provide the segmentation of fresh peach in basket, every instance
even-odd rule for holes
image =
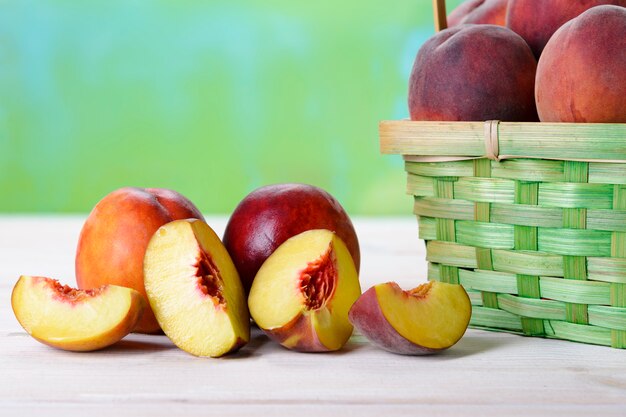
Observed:
[[[327,229],[333,231],[344,241],[350,252],[358,272],[360,260],[359,244],[355,230],[346,212],[337,200],[326,191],[314,186],[305,184],[276,184],[259,188],[247,195],[239,204],[231,216],[225,231],[223,240],[238,270],[245,290],[249,291],[255,276],[264,261],[284,242],[291,237],[307,230],[318,229]]]
[[[173,190],[132,188],[128,187],[116,190],[103,198],[94,208],[87,219],[80,234],[75,262],[77,283],[80,289],[92,289],[107,284],[119,285],[135,289],[145,297],[143,262],[147,245],[154,232],[161,226],[173,220],[189,218],[203,219],[202,213],[186,198]],[[148,308],[134,331],[145,333],[154,333],[161,330],[150,308]]]
[[[534,97],[534,86],[536,67],[536,61],[529,47],[521,37],[505,27],[493,25],[468,25],[458,26],[441,31],[429,39],[421,48],[417,54],[410,78],[408,100],[411,120],[466,121],[502,120],[507,121],[537,121]]]
[[[466,23],[479,24],[493,24],[505,26],[507,5],[509,0],[467,0],[450,12],[447,18],[448,27],[451,27]]]
[[[120,340],[134,328],[144,311],[145,301],[139,292],[128,288],[110,285],[91,290],[78,290],[60,284],[57,280],[41,277],[21,276],[13,289],[11,301],[14,314],[24,329],[37,340],[47,345],[61,349],[75,351],[91,351],[106,347]]]
[[[472,309],[469,297],[462,286],[432,281],[407,291],[402,290],[396,283],[390,282],[374,286],[365,292],[350,309],[349,317],[356,329],[377,346],[396,354],[419,355],[434,353],[451,347],[463,336],[469,324]]]
[[[545,46],[554,33],[565,23],[592,7],[605,4],[610,4],[622,6],[626,6],[626,0],[510,0],[506,18],[506,25],[525,39],[538,59]],[[621,37],[616,32],[613,42],[617,41]]]
[[[539,61],[536,82],[536,102],[541,121],[550,122],[583,122],[626,123],[626,8],[606,5],[592,8],[562,26],[549,41]]]

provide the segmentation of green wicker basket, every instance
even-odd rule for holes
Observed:
[[[626,348],[626,124],[596,124],[476,122],[436,122],[386,121],[380,123],[380,140],[382,153],[404,155],[408,193],[415,197],[414,212],[419,218],[419,236],[426,241],[429,280],[463,284],[473,303],[472,327]]]

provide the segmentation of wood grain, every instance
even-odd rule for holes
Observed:
[[[299,354],[282,349],[257,331],[249,345],[236,355],[221,359],[199,359],[175,348],[165,336],[131,335],[115,346],[99,352],[82,354],[59,351],[39,344],[24,333],[13,316],[10,305],[10,290],[21,273],[51,275],[73,285],[73,253],[83,217],[8,217],[0,217],[0,409],[1,416],[45,414],[52,416],[223,415],[331,416],[344,415],[377,416],[384,415],[491,416],[552,415],[556,414],[618,416],[626,414],[626,351],[567,342],[472,330],[453,348],[439,356],[421,357],[398,356],[374,348],[356,334],[343,351],[332,354]],[[375,283],[394,280],[406,287],[422,282],[426,277],[423,245],[418,241],[416,219],[409,217],[397,219],[354,219],[362,247],[362,284],[364,290]],[[226,219],[209,217],[209,222],[221,235]]]
[[[447,21],[446,4],[445,0],[433,0],[434,21],[435,27],[435,31],[438,32],[447,28]]]

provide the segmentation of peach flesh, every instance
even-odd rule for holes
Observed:
[[[15,286],[10,299],[15,316],[22,326],[33,338],[42,343],[59,349],[73,351],[91,351],[101,349],[114,344],[128,334],[136,325],[146,307],[144,299],[137,291],[119,286],[104,286],[89,290],[74,289],[51,278],[41,277],[21,276]]]
[[[432,282],[428,282],[405,292],[407,294],[416,298],[425,298],[428,294],[432,286]]]
[[[321,310],[332,297],[336,288],[337,269],[335,256],[330,246],[327,251],[316,260],[310,263],[302,270],[299,282],[299,290],[304,298],[307,311]],[[302,352],[324,352],[328,349],[319,339],[315,330],[306,314],[297,316],[278,330],[265,332],[270,338],[281,344],[287,344],[287,348]],[[291,345],[288,341],[293,334],[302,335],[295,343]]]
[[[163,331],[178,347],[195,356],[219,357],[237,350],[249,340],[249,328],[250,320],[241,284],[233,263],[216,233],[203,221],[195,219],[186,219],[171,222],[160,227],[149,242],[144,261],[145,286],[150,304]]]
[[[309,310],[317,310],[324,306],[327,300],[331,298],[336,288],[336,277],[337,271],[334,256],[330,248],[317,260],[311,263],[301,272],[300,283],[300,290],[306,300],[306,305]]]
[[[355,304],[349,313],[350,320],[357,329],[369,340],[377,346],[385,350],[391,351],[394,353],[406,355],[424,355],[436,353],[441,349],[433,349],[416,345],[401,335],[389,324],[382,311],[376,295],[376,291],[375,287],[370,287],[361,297],[358,301],[359,305]],[[429,283],[409,291],[410,296],[418,298],[426,296],[430,287]],[[361,311],[368,311],[371,313],[367,316],[358,313]],[[389,350],[389,346],[393,346],[393,350]]]
[[[213,259],[205,251],[201,251],[196,266],[197,270],[196,274],[198,286],[201,292],[205,295],[212,298],[217,307],[217,305],[224,305],[225,301],[222,293],[223,289],[223,281],[220,275],[220,273]]]
[[[40,278],[46,280],[46,284],[55,291],[55,298],[61,302],[78,303],[83,301],[87,298],[95,296],[102,292],[104,286],[97,288],[85,290],[72,288],[68,285],[63,285],[57,280],[51,279],[47,279],[43,277],[32,277],[35,278]]]
[[[361,293],[357,274],[354,262],[346,245],[339,236],[329,230],[317,229],[303,232],[287,240],[266,260],[254,280],[248,300],[251,315],[258,325],[271,339],[276,341],[286,348],[303,352],[324,352],[340,350],[345,344],[354,330],[348,319],[348,310]]]
[[[414,355],[432,354],[448,348],[456,343],[464,334],[471,318],[471,303],[465,290],[459,285],[436,282],[428,282],[405,292],[395,283],[389,282],[374,286],[367,291],[354,303],[349,313],[350,321],[364,336],[380,348],[399,354]]]

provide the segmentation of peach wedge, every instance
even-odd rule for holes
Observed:
[[[217,235],[204,221],[195,219],[173,221],[160,227],[149,242],[144,259],[144,283],[150,304],[159,324],[167,336],[181,349],[196,356],[218,357],[237,350],[248,342],[250,335],[250,321],[242,285],[231,258]]]
[[[374,344],[393,353],[412,355],[420,355],[434,353],[451,347],[463,336],[469,324],[471,313],[470,299],[462,286],[433,281],[421,285],[409,291],[402,290],[396,283],[390,282],[374,286],[364,293],[352,307],[349,313],[350,320],[359,331]]]
[[[21,276],[13,290],[11,300],[14,313],[21,326],[33,337],[40,342],[59,349],[74,351],[90,351],[100,349],[113,344],[128,334],[136,325],[144,311],[145,303],[140,293],[132,289],[111,285],[107,285],[93,290],[80,290],[61,285],[58,280],[42,277]]]
[[[348,319],[348,310],[361,293],[356,267],[348,249],[342,240],[334,233],[328,230],[316,229],[301,233],[287,240],[274,251],[261,267],[253,282],[248,301],[251,314],[256,323],[268,336],[287,348],[307,352],[321,352],[338,350],[347,342],[352,333],[353,328]]]

